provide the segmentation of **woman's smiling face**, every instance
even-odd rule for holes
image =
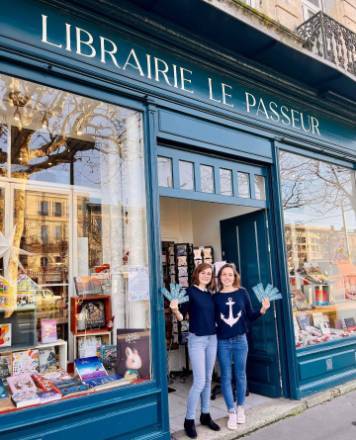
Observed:
[[[206,286],[211,282],[212,278],[212,269],[208,268],[203,270],[199,273],[199,284],[202,285]]]
[[[235,279],[235,277],[233,269],[229,267],[227,267],[223,269],[220,275],[220,279],[221,283],[223,286],[223,288],[228,288],[233,286]]]

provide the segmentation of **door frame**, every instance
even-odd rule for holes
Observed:
[[[287,291],[283,289],[283,274],[285,270],[285,262],[281,257],[278,247],[283,243],[283,230],[281,236],[278,227],[278,220],[280,213],[280,208],[276,201],[279,195],[278,187],[275,180],[276,170],[274,164],[265,163],[261,165],[250,160],[246,161],[234,155],[228,159],[218,153],[212,156],[196,148],[193,153],[189,148],[183,149],[170,145],[160,143],[156,145],[156,153],[153,158],[156,169],[156,179],[158,189],[157,206],[156,204],[159,233],[160,229],[160,208],[159,203],[160,197],[167,197],[198,201],[212,201],[218,204],[233,204],[237,206],[248,206],[252,208],[265,209],[267,222],[267,234],[269,246],[269,253],[271,272],[271,278],[282,293],[283,301],[277,301],[274,308],[276,332],[278,347],[281,397],[291,397],[289,374],[286,366],[290,364],[290,355],[284,329],[285,319],[283,319],[284,311],[288,306]],[[188,157],[193,161],[196,156],[204,157],[202,162],[212,164],[212,161],[220,161],[224,164],[232,161],[242,165],[243,169],[250,170],[256,169],[264,170],[266,201],[251,199],[234,198],[230,201],[227,196],[207,194],[202,192],[181,190],[174,181],[171,188],[158,186],[157,158],[161,155],[167,157],[168,152],[174,161]],[[177,164],[172,166],[173,179],[177,177]],[[160,246],[160,241],[158,240],[157,253],[161,257]],[[160,257],[159,263],[161,268],[162,262]],[[250,186],[253,181],[250,177]],[[162,282],[160,277],[158,284]],[[195,173],[195,180],[198,174]]]

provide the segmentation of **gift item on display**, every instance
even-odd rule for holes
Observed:
[[[71,297],[71,329],[74,334],[88,332],[86,331],[101,330],[111,330],[112,325],[111,302],[111,295],[93,295],[86,297]]]
[[[44,343],[50,343],[55,342],[58,340],[57,331],[57,320],[53,319],[41,319],[41,342]]]
[[[150,377],[150,354],[149,331],[130,331],[130,329],[126,329],[126,333],[122,333],[122,330],[118,331],[117,336],[117,356],[116,373],[128,380],[144,380]]]

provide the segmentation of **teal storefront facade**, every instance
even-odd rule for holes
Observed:
[[[302,214],[288,217],[283,214],[288,202],[298,200],[291,209],[301,208],[300,201],[312,203],[303,193],[309,188],[305,179],[292,199],[286,198],[293,176],[303,179],[297,172],[304,164],[300,157],[309,159],[307,172],[317,169],[324,181],[320,163],[333,164],[337,172],[354,174],[356,159],[355,97],[353,79],[316,60],[287,46],[282,48],[297,66],[305,61],[315,79],[321,71],[328,74],[329,82],[324,84],[324,92],[302,82],[303,74],[296,72],[294,77],[286,71],[288,67],[275,56],[274,71],[261,60],[251,61],[244,55],[233,52],[226,41],[226,49],[220,49],[221,41],[209,44],[207,29],[197,26],[194,36],[191,29],[184,29],[180,20],[204,22],[204,14],[214,15],[214,9],[203,2],[175,1],[162,7],[164,2],[80,2],[5,0],[2,5],[0,33],[0,76],[26,82],[87,99],[88,109],[95,102],[133,112],[140,121],[143,166],[141,175],[144,194],[149,289],[149,328],[151,352],[149,380],[23,409],[7,411],[0,414],[0,439],[37,439],[50,440],[67,438],[110,439],[170,439],[163,298],[161,294],[160,196],[221,203],[234,203],[264,210],[268,223],[268,245],[258,248],[267,254],[269,262],[259,280],[273,283],[282,293],[283,299],[275,303],[273,313],[256,333],[257,341],[275,349],[254,351],[250,367],[252,390],[269,396],[296,399],[356,378],[356,334],[341,324],[330,295],[323,305],[319,297],[311,301],[314,306],[325,306],[340,337],[334,339],[321,334],[317,342],[295,346],[296,323],[303,339],[302,316],[311,314],[311,307],[294,311],[293,288],[305,296],[311,281],[294,262],[298,258],[302,260],[306,251],[286,239],[288,227],[306,247],[324,228],[300,230]],[[215,194],[205,194],[198,188],[190,196],[174,182],[180,171],[173,165],[173,185],[160,187],[157,166],[157,157],[167,157],[175,164],[182,160],[227,168],[230,161],[237,164],[238,171],[263,176],[266,182],[266,199],[261,202],[253,191],[249,201],[238,197],[230,202],[220,189],[217,179]],[[261,32],[252,29],[243,44],[258,52],[258,45],[266,45]],[[343,228],[337,223],[334,228],[349,232],[345,245],[352,256],[353,238],[347,208]],[[352,282],[353,270],[351,256],[347,268],[340,249],[338,268],[344,268],[343,279]],[[4,190],[19,187],[18,176],[1,174]],[[62,187],[49,178],[49,188],[60,194]],[[43,128],[50,116],[37,108]],[[239,26],[238,22],[230,18],[228,22],[218,21],[218,25]],[[226,251],[233,258],[229,237],[225,235]],[[328,265],[325,259],[315,257],[320,267]],[[17,102],[14,109],[21,111],[22,119],[24,106]],[[69,219],[80,217],[69,208]],[[133,148],[138,139],[133,136],[128,148]],[[341,319],[354,318],[352,311]],[[130,202],[128,210],[137,208],[134,202]],[[124,137],[133,127],[127,124]],[[5,111],[9,100],[4,93]],[[343,211],[348,199],[339,204]],[[180,7],[182,15],[173,19]],[[255,221],[265,225],[265,217]],[[189,6],[195,12],[188,18]],[[99,115],[96,129],[101,130]],[[339,281],[331,281],[330,286],[336,286]],[[279,75],[278,62],[284,72]],[[342,247],[340,238],[335,246]],[[318,285],[326,284],[324,277]],[[79,197],[79,192],[68,197]],[[12,84],[9,90],[17,92]]]

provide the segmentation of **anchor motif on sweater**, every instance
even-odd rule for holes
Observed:
[[[231,327],[235,325],[239,320],[242,314],[242,311],[239,312],[235,318],[233,315],[233,306],[235,303],[232,299],[230,296],[225,304],[229,307],[229,314],[227,319],[222,312],[220,315],[221,319],[228,325]]]

